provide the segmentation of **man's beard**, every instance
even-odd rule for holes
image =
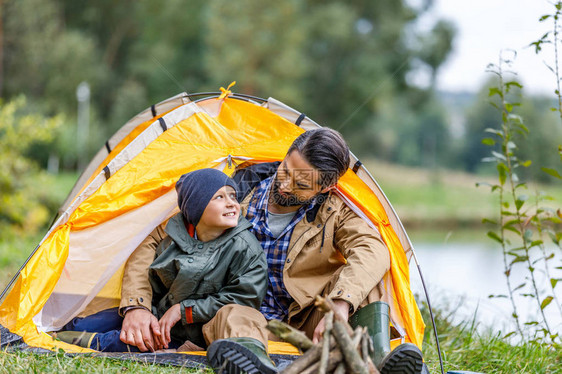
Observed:
[[[279,191],[279,186],[280,184],[276,178],[272,185],[270,193],[270,201],[280,206],[285,207],[300,206],[307,205],[311,203],[316,199],[316,195],[308,199],[304,199],[300,198],[293,194],[286,194],[286,196],[282,196]]]

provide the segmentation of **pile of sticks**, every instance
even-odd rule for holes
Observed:
[[[341,374],[345,373],[362,374],[380,374],[369,356],[373,349],[373,345],[366,328],[358,327],[353,331],[349,324],[339,314],[335,314],[332,301],[318,296],[315,304],[325,315],[325,329],[322,340],[316,345],[301,332],[282,322],[274,320],[270,321],[267,328],[280,338],[294,345],[301,350],[304,354],[283,370],[281,374],[307,374],[316,373],[323,374],[330,373]]]

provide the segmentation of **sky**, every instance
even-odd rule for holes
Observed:
[[[538,56],[533,47],[527,47],[530,43],[537,40],[553,26],[552,21],[538,22],[542,15],[554,13],[554,7],[550,1],[543,0],[434,0],[434,7],[428,16],[420,21],[420,27],[431,25],[437,17],[452,21],[457,26],[457,34],[452,53],[442,67],[437,79],[437,87],[443,90],[476,92],[491,75],[485,73],[488,63],[498,63],[500,51],[506,50],[505,54],[509,54],[509,49],[518,51],[512,70],[516,71],[519,79],[527,92],[537,94],[553,94],[556,82],[555,76],[545,65],[545,61],[554,61],[554,54],[552,46],[546,46]]]

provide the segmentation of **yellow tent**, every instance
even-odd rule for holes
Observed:
[[[71,319],[119,305],[121,280],[125,262],[137,245],[159,224],[178,212],[174,185],[182,174],[204,167],[215,167],[230,175],[238,164],[281,161],[292,141],[303,132],[320,126],[299,112],[272,98],[265,100],[245,95],[224,93],[181,94],[149,108],[132,119],[115,134],[98,153],[82,175],[61,209],[58,218],[24,265],[0,297],[0,324],[2,328],[2,345],[12,343],[51,350],[61,348],[68,352],[85,352],[90,351],[54,340],[46,332],[59,329]],[[337,192],[356,213],[380,231],[391,253],[391,269],[384,277],[384,300],[391,305],[391,321],[399,335],[394,345],[402,341],[411,342],[421,347],[424,325],[411,291],[408,264],[413,252],[411,244],[395,212],[376,182],[352,154],[350,168],[338,184]],[[272,344],[270,353],[292,353],[285,346]]]

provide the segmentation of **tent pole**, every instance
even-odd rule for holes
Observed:
[[[429,296],[424,279],[419,262],[412,247],[412,254],[417,267],[424,291],[427,302],[434,333],[440,363],[441,373],[444,374],[444,369],[442,357],[439,340],[434,317],[431,305]]]

